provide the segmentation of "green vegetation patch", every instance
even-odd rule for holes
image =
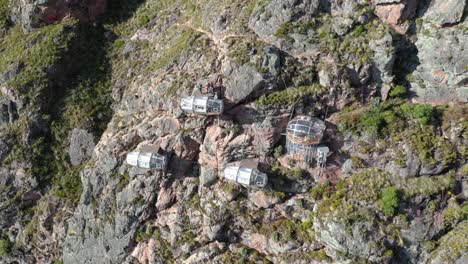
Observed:
[[[294,29],[295,28],[293,23],[292,22],[289,22],[282,24],[276,31],[274,35],[279,38],[287,39],[288,40],[292,40],[292,38],[288,35],[291,33],[293,33]]]
[[[389,216],[393,216],[395,214],[399,207],[400,203],[400,194],[399,190],[395,187],[391,186],[393,187],[388,187],[382,190],[381,194],[381,198],[379,202],[380,205],[384,213]]]
[[[11,240],[5,239],[0,239],[0,257],[8,255],[11,253],[13,247],[13,243],[9,241]]]
[[[388,31],[387,26],[378,19],[374,19],[365,25],[356,26],[352,32],[340,37],[332,30],[331,23],[331,17],[324,15],[316,23],[317,25],[316,34],[308,40],[319,45],[320,50],[333,56],[336,62],[343,65],[352,64],[361,65],[359,64],[371,62],[370,61],[373,55],[373,52],[369,45],[370,41],[381,39]]]
[[[393,98],[406,98],[407,94],[407,90],[405,86],[401,85],[395,85],[390,91],[389,95]]]
[[[55,91],[53,99],[45,92],[54,89],[45,82],[41,89],[35,89],[33,100],[51,100],[44,115],[40,117],[42,122],[50,126],[50,133],[44,133],[40,138],[35,138],[32,145],[24,143],[23,136],[33,125],[30,120],[22,118],[7,126],[0,132],[11,146],[12,150],[5,159],[5,166],[15,161],[31,162],[31,167],[26,172],[28,177],[34,177],[40,181],[42,186],[51,186],[51,192],[56,196],[63,198],[72,205],[78,202],[82,190],[81,181],[79,173],[85,165],[73,166],[70,162],[68,154],[68,148],[70,132],[75,128],[80,128],[99,136],[104,130],[112,114],[111,105],[112,101],[109,74],[106,46],[102,40],[103,32],[95,28],[82,30],[81,34],[69,33],[66,25],[57,24],[45,28],[55,33],[53,34],[49,32],[51,39],[44,35],[37,35],[46,29],[41,29],[26,36],[26,39],[32,38],[34,40],[30,49],[39,49],[34,52],[40,52],[47,42],[61,41],[62,33],[75,36],[73,40],[78,44],[72,50],[77,53],[76,62],[79,69],[79,75],[68,79],[66,84]],[[41,56],[27,59],[35,63],[21,62],[23,66],[20,77],[28,67],[37,67],[37,73],[41,72],[43,66],[55,64],[61,59],[63,48],[55,47],[51,52],[58,56],[44,65],[35,60]],[[35,83],[48,80],[45,72],[40,74],[42,79],[31,79]],[[24,34],[14,27],[9,34],[18,34],[18,38]],[[7,46],[2,52],[16,48]],[[30,104],[35,106],[42,103],[38,101]],[[26,55],[20,54],[17,56],[26,56],[30,51],[26,51]],[[54,40],[54,34],[59,35]]]
[[[304,224],[303,222],[286,219],[280,219],[267,225],[261,226],[258,232],[277,241],[288,242],[288,241],[305,242],[312,242],[315,236],[309,224]]]
[[[8,5],[9,0],[0,0],[0,37],[2,29],[5,29],[8,24],[9,16],[9,3]]]
[[[252,65],[258,69],[260,69],[259,72],[263,72],[264,70],[260,68],[263,61],[264,49],[266,45],[265,43],[256,38],[252,38],[246,37],[239,38],[235,38],[230,38],[226,41],[229,46],[229,50],[227,55],[240,65],[242,65],[250,62]],[[253,57],[250,53],[254,49],[257,51]],[[256,62],[252,62],[252,58],[257,58]]]
[[[313,18],[309,20],[303,20],[295,22],[288,22],[281,25],[276,31],[274,35],[278,38],[280,38],[288,40],[293,40],[293,39],[290,35],[290,34],[295,33],[305,35],[307,34],[309,30],[315,30],[318,23],[316,18]]]
[[[458,261],[460,257],[468,251],[468,221],[465,220],[459,224],[451,231],[440,239],[438,241],[439,246],[431,253],[430,259],[434,260],[438,260],[443,263],[454,263]]]
[[[462,206],[457,203],[456,199],[452,197],[449,201],[448,207],[445,209],[442,215],[444,220],[444,223],[447,228],[453,228],[459,223],[464,220],[467,220],[468,216],[468,205],[466,202],[464,206]]]
[[[209,43],[202,38],[203,34],[195,31],[189,28],[177,27],[167,33],[170,35],[166,38],[165,46],[159,51],[159,55],[157,59],[152,62],[147,68],[147,71],[151,72],[157,70],[163,69],[177,62],[179,58],[190,53],[201,51],[201,52],[209,50]]]
[[[401,105],[401,110],[407,117],[412,118],[417,118],[420,120],[421,124],[425,125],[429,124],[429,123],[433,117],[434,111],[431,105],[427,104],[410,104],[406,103]]]
[[[73,27],[76,26],[77,21],[73,20],[68,20],[65,22],[43,27],[29,34],[25,34],[19,26],[10,29],[8,33],[0,40],[0,73],[7,71],[10,65],[19,65],[20,73],[7,80],[7,86],[17,89],[20,89],[35,82],[39,82],[47,76],[47,70],[61,59],[62,54],[67,51],[76,35],[73,30]]]
[[[375,218],[375,207],[379,206],[386,215],[390,216],[395,215],[400,204],[404,200],[408,200],[417,195],[422,195],[426,197],[431,197],[439,193],[453,191],[455,188],[455,179],[453,175],[449,174],[440,176],[422,177],[407,179],[403,179],[397,176],[375,169],[367,169],[349,177],[333,186],[326,183],[318,186],[311,190],[311,194],[314,199],[320,199],[318,207],[317,215],[322,216],[333,212],[349,221],[356,219],[360,219]]]
[[[313,84],[308,86],[301,86],[292,88],[288,88],[282,91],[275,92],[269,95],[260,97],[256,102],[258,104],[264,106],[288,106],[302,102],[311,97],[317,96],[323,94],[328,90],[326,88],[318,84]]]
[[[241,247],[243,248],[232,250],[228,250],[223,254],[221,259],[221,263],[226,264],[236,264],[238,263],[251,264],[264,263],[262,264],[272,263],[268,260],[262,255],[257,251],[253,249],[245,247]]]
[[[422,124],[426,126],[433,116],[432,108],[428,105],[401,103],[403,101],[397,100],[390,100],[384,103],[372,106],[369,108],[359,112],[358,115],[349,120],[344,120],[343,124],[355,131],[365,131],[375,136],[382,137],[386,135],[392,135],[400,133],[406,129],[420,128]],[[357,117],[358,122],[354,123]],[[354,122],[352,123],[347,123],[347,121]]]
[[[379,104],[366,106],[352,111],[342,111],[338,127],[342,131],[347,131],[359,135],[366,134],[372,136],[377,139],[384,139],[388,141],[381,143],[391,148],[388,139],[395,143],[400,142],[404,142],[412,147],[418,155],[421,161],[428,165],[435,164],[438,160],[442,160],[443,166],[448,167],[456,163],[458,155],[454,147],[449,141],[442,136],[437,135],[437,124],[438,120],[447,110],[434,109],[431,105],[425,104],[409,104],[400,99],[390,99],[383,103]],[[457,120],[462,120],[460,113],[450,113]],[[372,148],[366,148],[366,153],[372,152]],[[448,126],[446,121],[443,121],[443,128]],[[459,149],[463,152],[463,147]]]
[[[108,122],[112,115],[112,111],[111,107],[112,101],[111,92],[110,71],[108,53],[110,48],[104,43],[101,30],[89,30],[88,32],[81,35],[79,40],[80,44],[79,50],[82,65],[79,76],[69,81],[64,97],[57,104],[57,108],[52,113],[50,146],[52,153],[44,156],[49,157],[49,166],[52,170],[50,177],[55,195],[63,198],[72,204],[76,204],[80,197],[82,189],[81,179],[79,174],[86,164],[84,161],[82,165],[74,166],[71,164],[67,150],[70,133],[75,128],[83,129],[97,136],[101,135],[106,128]]]

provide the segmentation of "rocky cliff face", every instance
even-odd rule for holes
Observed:
[[[364,261],[379,263],[466,263],[466,219],[467,99],[468,57],[464,51],[467,40],[466,1],[410,0],[361,1],[343,0],[155,1],[0,1],[0,181],[0,259],[7,263],[190,263],[316,263]],[[285,161],[284,131],[291,116],[301,114],[317,116],[327,120],[324,141],[332,151],[324,170]],[[225,110],[218,118],[183,113],[179,106],[180,99],[199,90],[221,77]],[[249,189],[220,178],[222,167],[246,159],[259,160],[270,178],[267,189]],[[172,155],[166,172],[134,168],[125,164],[126,153],[148,144],[157,144]]]

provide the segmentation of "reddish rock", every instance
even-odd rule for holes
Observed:
[[[267,248],[268,242],[268,240],[266,236],[258,233],[254,233],[249,237],[243,241],[247,246],[254,249],[259,252],[263,254],[267,254],[269,253]]]
[[[409,23],[406,21],[414,17],[417,5],[419,0],[406,0],[396,1],[389,3],[380,4],[382,1],[373,0],[373,4],[375,5],[375,13],[380,19],[388,24],[396,31],[401,34],[405,34],[409,27]]]
[[[175,193],[173,193],[172,189],[161,188],[160,192],[159,192],[156,204],[158,211],[162,211],[162,210],[166,209],[175,202]]]
[[[154,259],[153,252],[154,252],[154,248],[155,242],[154,244],[154,239],[151,239],[147,242],[139,243],[135,248],[132,253],[131,255],[138,260],[139,263],[153,263]]]
[[[279,196],[275,196],[271,194],[268,194],[264,191],[256,191],[252,193],[249,196],[255,205],[260,208],[268,208],[280,202]]]
[[[107,8],[108,0],[93,0],[83,1],[86,3],[80,3],[80,1],[74,0],[58,0],[56,1],[50,1],[43,5],[39,5],[39,14],[42,20],[47,23],[52,23],[63,20],[69,17],[73,17],[78,19],[82,21],[95,21],[100,15],[104,14]]]
[[[437,69],[434,69],[432,72],[434,79],[435,80],[442,84],[447,84],[448,80],[447,73],[446,75],[445,71]]]

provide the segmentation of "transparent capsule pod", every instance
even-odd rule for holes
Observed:
[[[287,132],[287,137],[289,140],[299,144],[308,145],[314,145],[319,144],[325,130],[326,126],[324,122],[318,118],[306,116],[298,116],[293,119],[288,123]]]
[[[247,187],[263,188],[267,185],[268,181],[267,174],[260,171],[255,167],[242,163],[238,166],[227,166],[223,171],[222,176],[228,180],[238,183]]]
[[[141,151],[135,151],[127,153],[126,162],[128,165],[140,168],[148,169],[165,170],[168,164],[168,157],[165,155],[163,155],[161,149],[159,148],[145,146]]]
[[[224,105],[223,100],[217,99],[207,96],[187,96],[182,98],[180,104],[181,108],[184,112],[200,114],[201,115],[220,115],[224,109]]]
[[[320,142],[323,137],[326,127],[325,122],[315,117],[303,116],[298,116],[293,119],[288,123],[286,136],[287,136],[286,142],[287,154],[293,159],[299,161],[303,161],[309,163],[311,163],[317,154],[317,146]]]

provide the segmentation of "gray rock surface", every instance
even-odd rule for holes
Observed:
[[[292,0],[283,1],[279,0],[273,0],[268,2],[266,6],[256,9],[249,22],[249,27],[263,40],[268,43],[273,44],[289,51],[295,54],[300,54],[298,53],[309,51],[310,49],[315,50],[315,46],[302,42],[298,42],[291,47],[291,43],[288,43],[284,40],[275,36],[278,29],[288,23],[297,21],[300,17],[305,16],[305,19],[312,17],[320,12],[320,1],[316,0],[308,0],[299,2]]]
[[[233,63],[228,63],[230,64],[226,64],[222,71],[225,76],[230,76],[225,80],[226,90],[226,98],[234,103],[238,103],[244,101],[248,96],[257,91],[261,89],[265,86],[264,80],[261,74],[253,67],[249,65],[245,65],[239,66]]]
[[[462,18],[464,11],[465,11],[466,1],[462,0],[433,0],[430,5],[424,16],[424,18],[429,20],[441,26],[453,24],[460,22]]]
[[[468,47],[467,35],[465,30],[456,26],[447,28],[435,29],[429,25],[425,25],[418,35],[418,39],[415,43],[418,50],[419,64],[413,74],[413,80],[411,80],[411,90],[416,94],[415,101],[422,102],[441,103],[454,102],[468,102],[468,86],[467,82],[468,74],[468,69],[465,67],[468,63],[468,56],[465,51]],[[457,61],[452,59],[457,57]]]
[[[395,60],[395,53],[394,48],[392,44],[392,36],[387,33],[382,39],[376,40],[371,42],[369,46],[374,52],[373,59],[373,64],[372,73],[373,79],[377,82],[378,88],[382,97],[384,100],[388,97],[388,93],[391,87],[393,80],[393,68]]]
[[[80,164],[92,155],[95,144],[94,143],[94,136],[82,129],[74,128],[70,136],[70,144],[68,152],[69,154],[71,163],[75,166]]]
[[[383,243],[383,235],[375,231],[375,226],[368,222],[355,222],[350,228],[346,227],[344,223],[337,222],[332,219],[327,219],[326,222],[314,221],[314,229],[319,235],[318,239],[327,246],[337,251],[358,256],[360,256],[373,261],[381,261],[383,260],[382,256],[385,249],[381,243]],[[369,244],[368,241],[373,241],[375,244]]]

